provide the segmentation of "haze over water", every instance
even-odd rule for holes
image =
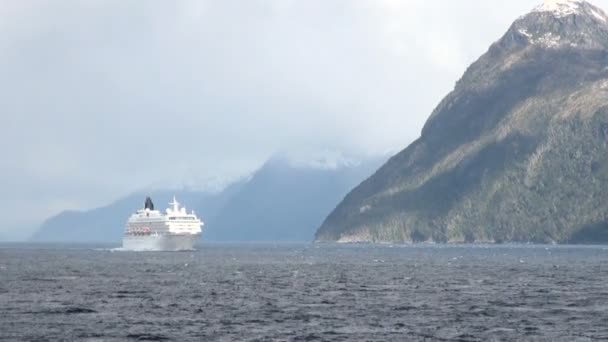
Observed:
[[[431,340],[484,341],[492,340],[583,341],[608,339],[608,290],[607,284],[608,247],[540,246],[407,246],[267,245],[203,245],[198,251],[179,253],[137,253],[85,246],[53,246],[0,244],[0,341],[376,341]]]

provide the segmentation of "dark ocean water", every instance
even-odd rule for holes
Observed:
[[[404,341],[415,340],[442,341],[490,341],[494,340],[575,341],[608,340],[608,247],[487,246],[435,246],[393,247],[313,245],[205,245],[196,252],[170,253],[136,253],[72,246],[0,245],[0,341]]]

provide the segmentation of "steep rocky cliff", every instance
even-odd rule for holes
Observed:
[[[390,160],[372,176],[352,191],[327,218],[315,235],[318,241],[371,242],[389,241],[394,242],[428,241],[445,242],[608,242],[608,18],[602,10],[585,1],[552,0],[515,21],[504,36],[467,70],[452,92],[443,99],[425,124],[420,138]]]

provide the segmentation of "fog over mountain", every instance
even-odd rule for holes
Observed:
[[[151,193],[136,193],[126,196],[101,207],[83,211],[68,210],[47,219],[32,236],[31,242],[98,242],[119,243],[122,239],[127,218],[142,206],[144,197],[150,195],[156,205],[156,209],[163,211],[174,195],[189,210],[195,210],[197,215],[206,223],[203,229],[203,240],[209,242],[274,242],[278,241],[305,242],[312,241],[316,228],[348,191],[368,177],[387,159],[375,158],[361,162],[324,167],[305,165],[294,165],[284,158],[276,157],[267,162],[249,178],[236,181],[219,192],[176,190],[158,190]]]
[[[192,188],[215,188],[258,168],[271,156],[281,152],[301,163],[337,155],[360,160],[389,151],[398,151],[418,137],[424,122],[440,98],[451,89],[463,70],[493,42],[510,22],[536,5],[536,1],[518,0],[505,2],[474,0],[438,1],[415,0],[309,1],[262,0],[242,1],[233,0],[133,1],[112,0],[0,1],[0,92],[3,106],[0,115],[0,188],[5,195],[0,198],[0,210],[5,218],[0,233],[5,239],[26,238],[41,221],[68,208],[81,209],[98,207],[128,193],[186,185]],[[608,0],[596,1],[605,8]]]

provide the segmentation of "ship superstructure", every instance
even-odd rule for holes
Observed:
[[[188,214],[185,207],[180,207],[180,203],[174,197],[164,214],[159,210],[155,210],[154,205],[150,197],[147,197],[144,204],[144,208],[137,210],[137,212],[131,215],[127,222],[123,239],[123,248],[129,250],[144,250],[167,251],[192,250],[195,244],[201,236],[203,223],[200,219],[199,221],[194,211]]]

